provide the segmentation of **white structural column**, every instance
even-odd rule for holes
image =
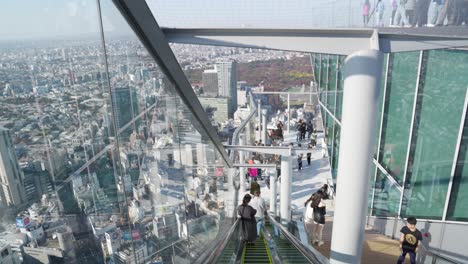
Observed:
[[[275,217],[277,214],[277,175],[275,174],[270,176],[270,196],[271,194],[270,201],[270,211]],[[276,171],[275,172],[276,174]]]
[[[237,171],[235,168],[229,168],[228,171],[228,188],[227,197],[225,197],[226,203],[226,216],[231,218],[236,216],[235,215],[235,209],[238,203],[238,197],[236,197],[236,193],[234,185],[234,179],[236,175]]]
[[[238,201],[242,201],[242,199],[246,189],[245,169],[244,167],[239,167],[239,191],[238,196],[239,194]],[[245,163],[245,152],[243,151],[239,151],[239,163],[241,164]],[[243,133],[239,135],[239,146],[244,146],[245,144],[245,136]]]
[[[267,109],[262,109],[262,123],[261,138],[262,142],[266,147],[267,131]]]
[[[259,140],[261,139],[261,135],[262,127],[261,128],[262,122],[262,116],[261,111],[262,113],[261,106],[261,100],[258,100],[258,107],[257,111],[258,117],[258,130],[256,134],[256,139]]]
[[[287,96],[287,109],[288,113],[287,118],[287,131],[289,135],[290,129],[290,120],[291,116],[290,111],[290,93],[288,93]]]
[[[291,155],[285,156],[287,155],[281,155],[281,174],[280,197],[280,215],[282,224],[291,220],[291,194],[292,172],[292,159]]]
[[[378,109],[380,79],[382,74],[383,54],[377,50],[362,50],[349,55],[345,61],[342,121],[338,170],[335,208],[333,226],[330,263],[360,263],[363,243],[366,214],[368,203],[369,184],[371,173],[371,167],[375,144],[376,117]]]

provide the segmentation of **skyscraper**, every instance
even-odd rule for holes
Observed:
[[[117,129],[120,130],[121,135],[129,135],[135,130],[137,131],[139,121],[132,122],[133,118],[138,115],[138,101],[137,94],[135,88],[131,88],[127,85],[128,86],[118,87],[112,89],[112,96],[116,126]],[[131,124],[131,126],[126,126]]]
[[[202,74],[203,88],[203,92],[204,96],[207,96],[214,97],[218,96],[218,74],[216,69],[208,69],[210,70],[205,70]]]
[[[0,127],[0,205],[20,207],[26,201],[26,197],[23,182],[14,147],[11,139],[10,130]]]
[[[233,60],[230,61],[224,61],[216,63],[216,68],[218,76],[218,92],[219,96],[229,97],[228,104],[228,117],[232,119],[233,115],[237,108],[237,62]]]

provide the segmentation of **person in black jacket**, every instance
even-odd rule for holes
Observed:
[[[251,243],[255,242],[257,235],[257,231],[255,215],[257,211],[252,207],[248,205],[251,200],[251,196],[248,194],[246,194],[243,199],[242,204],[237,207],[237,213],[241,220],[241,237],[243,241],[247,243]]]

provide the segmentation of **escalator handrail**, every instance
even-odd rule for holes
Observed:
[[[322,264],[322,262],[318,259],[320,259],[315,253],[310,250],[305,246],[293,235],[282,225],[276,221],[273,217],[268,214],[267,217],[272,224],[281,231],[288,241],[291,242],[294,247],[307,259],[312,263],[317,264]]]
[[[215,248],[212,252],[203,262],[204,263],[215,263],[215,262],[221,255],[228,242],[232,239],[231,238],[240,222],[240,218],[238,218],[234,223],[232,227],[229,230],[227,234],[223,239]]]

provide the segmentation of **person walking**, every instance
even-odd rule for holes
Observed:
[[[432,27],[436,25],[438,17],[444,5],[444,0],[432,0],[430,6],[429,10],[431,10],[431,14],[427,25],[428,27]]]
[[[402,22],[405,26],[409,26],[409,22],[407,17],[406,8],[407,7],[405,7],[408,0],[399,0],[397,10],[395,17],[393,26],[400,26]]]
[[[368,24],[369,20],[370,4],[369,0],[365,0],[363,7],[363,25],[366,27]]]
[[[322,190],[318,190],[314,195],[315,195],[315,200],[312,205],[313,206],[314,214],[314,234],[316,234],[317,235],[313,243],[317,243],[319,247],[320,246],[324,244],[323,240],[322,239],[322,234],[325,223],[326,205],[323,200],[324,195]]]
[[[406,11],[406,15],[408,20],[409,25],[413,27],[415,24],[415,12],[414,12],[416,5],[416,0],[407,0],[405,7]]]
[[[428,16],[429,6],[431,2],[431,0],[418,0],[416,3],[416,23],[415,23],[418,27],[422,27],[428,24]]]
[[[256,221],[257,233],[257,237],[260,237],[261,230],[267,213],[264,199],[260,196],[261,192],[259,188],[258,190],[255,190],[254,195],[254,196],[251,201],[250,204],[257,212],[255,216]]]
[[[392,12],[390,25],[394,25],[396,13],[397,12],[398,4],[397,0],[391,0]]]
[[[313,125],[311,120],[309,120],[307,124],[307,128],[306,126],[308,140],[310,140],[312,134],[314,129],[313,130]]]
[[[400,239],[400,246],[401,254],[398,259],[397,264],[403,263],[407,254],[409,254],[410,258],[410,264],[416,264],[416,254],[419,247],[419,243],[422,239],[422,235],[420,231],[416,227],[417,220],[413,217],[407,217],[407,225],[400,230],[401,234]]]
[[[311,244],[313,244],[315,240],[314,231],[314,212],[313,208],[314,194],[312,194],[308,200],[304,203],[305,208],[304,221],[304,225],[308,239],[308,242],[309,240]]]
[[[301,171],[302,169],[302,163],[303,155],[304,154],[300,153],[297,155],[298,165],[298,171]],[[298,144],[299,149],[301,146],[301,144]]]
[[[255,179],[251,182],[250,193],[250,194],[254,195],[254,194],[256,190],[260,190],[260,188],[261,188],[259,183],[257,182],[257,178],[253,178]]]
[[[309,167],[311,164],[312,146],[313,148],[312,144],[308,144],[308,149],[311,151],[307,153],[307,163]]]
[[[301,139],[302,132],[301,131],[302,123],[302,119],[299,119],[299,120],[296,126],[296,139],[298,143]]]
[[[377,22],[376,26],[379,27],[383,27],[384,25],[383,19],[385,7],[384,2],[382,0],[378,0],[377,4],[376,5],[375,10],[377,17]]]
[[[246,243],[254,243],[256,239],[256,221],[255,216],[257,212],[254,208],[249,205],[251,198],[250,194],[246,194],[243,198],[242,204],[238,206],[237,211],[238,216],[241,220],[241,239]]]

